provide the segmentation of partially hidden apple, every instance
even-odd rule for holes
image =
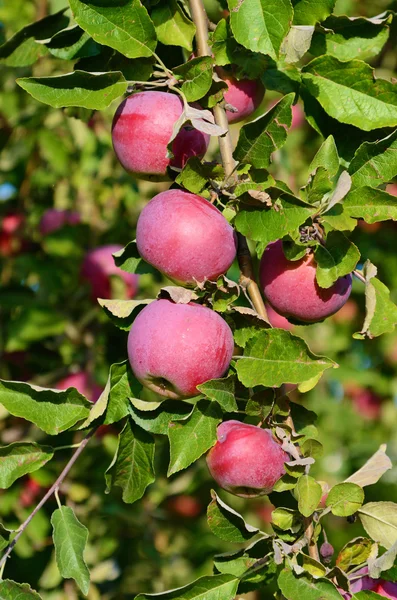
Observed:
[[[321,288],[316,282],[316,263],[313,255],[309,254],[301,259],[294,261],[290,261],[285,257],[282,246],[283,241],[279,240],[268,245],[263,254],[260,264],[260,283],[266,299],[278,313],[288,318],[292,318],[301,322],[312,323],[320,321],[337,312],[345,303],[350,295],[352,283],[352,276],[348,275],[340,278],[329,288]]]
[[[65,390],[71,387],[76,388],[78,392],[85,396],[89,400],[94,403],[98,400],[102,392],[102,388],[95,383],[87,372],[82,371],[75,373],[69,375],[57,382],[56,389],[61,390]]]
[[[219,77],[227,84],[228,88],[224,93],[224,98],[226,103],[237,109],[236,112],[231,110],[226,109],[226,115],[229,123],[236,123],[245,119],[255,111],[261,103],[264,97],[265,89],[262,83],[259,79],[252,80],[246,78],[238,79],[221,67],[217,67],[216,71]]]
[[[91,285],[91,293],[93,299],[101,298],[110,299],[112,294],[111,283],[111,276],[118,276],[122,278],[126,287],[126,296],[130,299],[134,297],[137,292],[138,286],[138,276],[124,271],[115,265],[112,254],[122,249],[122,245],[112,244],[98,247],[92,250],[87,253],[83,262],[81,273],[82,277]]]
[[[145,260],[174,281],[184,285],[194,285],[207,279],[215,280],[228,270],[236,256],[237,246],[236,234],[231,226],[219,210],[204,198],[178,189],[172,189],[158,194],[145,206],[138,219],[136,237],[138,251]]]
[[[128,337],[128,354],[131,367],[138,380],[145,386],[163,397],[177,399],[192,397],[198,394],[197,386],[209,380],[222,377],[228,369],[234,350],[233,336],[230,327],[217,313],[206,307],[194,303],[178,304],[166,299],[160,299],[149,304],[142,310],[134,321]]]
[[[60,229],[66,225],[75,225],[80,223],[81,219],[80,215],[77,211],[63,210],[53,208],[46,210],[41,219],[40,224],[40,231],[42,235],[47,235],[56,231]]]
[[[210,451],[207,456],[207,465],[214,480],[224,489],[238,496],[245,497],[252,497],[270,494],[278,480],[285,474],[285,463],[290,460],[288,455],[274,438],[270,430],[247,424],[234,420],[222,422],[217,429],[217,441]]]
[[[287,318],[278,313],[269,303],[265,303],[268,319],[273,328],[278,328],[283,329],[289,331],[293,330],[294,326],[293,324],[289,322]]]
[[[139,178],[155,181],[166,181],[170,179],[166,167],[173,166],[181,169],[190,157],[195,156],[203,157],[208,147],[209,139],[208,135],[189,126],[182,127],[173,142],[172,147],[174,158],[168,158],[167,146],[170,140],[175,124],[183,112],[183,103],[179,95],[158,91],[144,91],[129,96],[119,106],[114,117],[112,127],[112,136],[113,146],[117,157],[124,168],[129,172]]]

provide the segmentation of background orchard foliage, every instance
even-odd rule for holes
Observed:
[[[136,300],[122,315],[120,305],[94,303],[80,267],[87,251],[110,242],[125,246],[135,238],[135,227],[141,208],[170,184],[136,181],[121,168],[111,146],[111,117],[131,83],[165,78],[156,72],[154,50],[169,69],[174,69],[187,100],[212,108],[222,97],[222,84],[212,82],[213,61],[197,58],[199,67],[181,67],[195,48],[188,3],[171,0],[114,2],[65,0],[0,2],[0,379],[21,384],[0,383],[0,548],[3,549],[72,456],[70,445],[79,444],[88,421],[100,427],[59,489],[60,510],[53,496],[29,524],[6,563],[3,578],[19,584],[0,583],[0,597],[15,599],[23,589],[27,597],[46,600],[87,597],[109,599],[159,593],[205,577],[206,598],[218,597],[210,591],[212,573],[225,573],[223,598],[235,597],[235,576],[244,579],[245,570],[269,551],[267,539],[246,555],[243,550],[255,539],[256,532],[222,505],[222,500],[244,517],[246,524],[271,534],[271,504],[281,508],[273,521],[277,544],[276,558],[247,576],[238,589],[246,598],[340,598],[336,588],[324,580],[328,567],[353,567],[392,547],[390,563],[381,575],[394,581],[397,529],[396,505],[388,505],[387,528],[377,536],[352,515],[360,508],[364,498],[353,488],[353,499],[339,490],[345,508],[324,517],[325,532],[336,553],[328,566],[307,558],[307,548],[295,564],[285,548],[302,538],[301,515],[310,516],[317,489],[298,502],[288,489],[291,481],[303,489],[302,467],[295,467],[278,494],[246,501],[215,488],[202,455],[214,444],[216,425],[224,418],[236,418],[235,410],[246,411],[246,422],[268,417],[273,397],[271,387],[292,381],[282,372],[282,382],[262,381],[268,387],[256,403],[239,387],[236,404],[231,387],[207,391],[195,409],[195,417],[206,415],[199,433],[200,445],[192,452],[189,427],[169,432],[169,422],[189,423],[190,403],[168,404],[148,412],[144,402],[157,400],[134,381],[125,362],[127,331],[143,300],[155,297],[169,282],[154,269],[140,263],[131,244],[118,264],[140,272]],[[309,476],[332,487],[351,477],[385,443],[393,467],[380,451],[376,459],[375,473],[386,472],[377,484],[365,486],[365,502],[397,502],[396,1],[205,2],[214,30],[210,33],[215,65],[237,65],[237,75],[261,79],[268,91],[256,115],[267,114],[252,127],[231,126],[236,158],[239,161],[240,194],[231,199],[224,212],[248,238],[255,264],[267,242],[288,236],[299,243],[296,231],[321,206],[324,210],[323,225],[335,243],[328,246],[331,263],[317,255],[325,283],[370,261],[381,284],[366,284],[354,279],[352,296],[339,313],[319,324],[293,327],[315,354],[328,357],[328,367],[316,386],[311,368],[289,388],[292,414],[302,447],[315,458]],[[102,389],[108,386],[90,414],[91,405],[76,392],[67,391],[58,404],[49,391],[46,411],[35,403],[37,391],[23,382],[50,389],[70,373],[83,372]],[[145,477],[125,477],[116,459],[119,436],[128,418],[129,427],[143,440],[137,449],[151,464]],[[209,178],[220,186],[223,172],[190,161],[177,182],[189,190],[209,197]],[[252,323],[231,315],[230,304],[249,307],[243,292],[211,290],[214,307],[233,321],[241,340],[252,335]],[[48,208],[79,212],[82,220],[44,236],[39,222]],[[72,571],[60,544],[79,538]],[[280,198],[286,218],[278,219],[261,194],[270,189],[271,203]],[[125,298],[125,285],[120,277],[111,278],[113,298]],[[280,425],[289,412],[281,399],[273,413]],[[214,136],[205,160],[220,161]],[[9,215],[19,215],[12,235],[3,228]],[[238,282],[239,270],[236,262],[227,275]],[[239,552],[233,559],[218,556],[227,552]],[[141,18],[126,34],[123,26]],[[276,583],[285,558],[288,568]],[[367,277],[374,277],[368,262],[364,272]]]

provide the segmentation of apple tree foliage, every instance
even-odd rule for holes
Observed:
[[[228,600],[255,590],[289,600],[336,599],[349,590],[349,575],[364,565],[374,578],[397,579],[397,505],[390,497],[394,487],[375,483],[394,472],[383,442],[397,421],[390,399],[396,388],[394,336],[397,311],[388,287],[397,288],[395,245],[397,199],[386,188],[397,175],[397,88],[392,77],[396,5],[363,4],[365,16],[343,14],[334,0],[230,0],[210,9],[209,55],[189,60],[199,30],[186,0],[68,0],[0,7],[0,16],[12,33],[0,48],[3,88],[1,106],[3,169],[15,190],[11,195],[28,216],[21,253],[3,264],[0,289],[2,359],[0,391],[2,445],[0,449],[0,548],[5,554],[16,535],[19,540],[1,570],[0,598],[60,598],[64,577],[66,597],[110,598],[136,594],[135,598]],[[132,234],[140,208],[160,188],[135,181],[117,167],[110,148],[110,116],[128,91],[170,88],[184,99],[184,113],[177,125],[191,124],[214,137],[213,160],[190,159],[182,170],[171,172],[175,185],[214,201],[237,231],[248,239],[254,262],[270,242],[283,239],[288,258],[299,259],[310,245],[316,254],[318,286],[328,289],[339,277],[358,269],[353,291],[353,314],[289,332],[274,328],[256,313],[236,271],[193,291],[166,287],[161,276],[139,258]],[[238,351],[225,378],[204,383],[194,400],[161,402],[136,381],[126,359],[126,334],[138,312],[159,293],[178,302],[201,301],[221,314],[232,327]],[[243,501],[211,490],[202,457],[216,442],[216,427],[223,419],[237,418],[269,426],[292,457],[272,496],[271,528],[259,522],[251,507],[263,508],[264,500]],[[214,68],[233,66],[236,77],[262,80],[267,97],[252,121],[233,130],[235,170],[228,178],[216,149],[217,136],[225,134],[209,113],[199,117],[188,103],[198,102],[209,111],[223,101],[224,86]],[[121,242],[125,247],[114,260],[124,270],[141,274],[140,292],[136,300],[124,300],[122,282],[115,277],[113,298],[92,306],[78,272],[85,248],[99,242]],[[194,495],[199,488],[208,505],[207,519],[182,552],[195,554],[189,567],[181,557],[181,539],[172,537],[179,523],[166,515],[168,498],[186,492]],[[336,404],[353,380],[383,397],[383,421],[376,431],[347,405]],[[52,388],[67,366],[78,364],[96,373],[105,388],[95,406],[73,388],[61,392]],[[54,202],[56,206],[79,208],[84,222],[41,239],[37,231],[40,214]],[[71,447],[96,431],[72,469],[48,500],[19,539],[18,528],[60,474],[71,455]],[[335,529],[341,530],[334,560],[317,550]],[[305,112],[301,132],[291,128],[295,104]],[[330,485],[326,500],[320,477],[328,466]],[[370,592],[360,592],[356,600],[380,597]],[[160,588],[152,582],[159,570],[163,576]],[[31,481],[41,490],[35,497]],[[20,500],[31,492],[32,502]]]

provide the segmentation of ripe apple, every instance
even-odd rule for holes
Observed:
[[[52,208],[47,210],[43,215],[40,222],[40,231],[42,235],[47,235],[62,228],[65,225],[75,225],[80,223],[81,219],[80,215],[77,211],[61,210],[56,209]]]
[[[262,102],[265,92],[265,88],[260,80],[251,80],[245,78],[238,80],[231,74],[221,67],[217,67],[216,71],[219,77],[227,84],[228,88],[224,93],[224,98],[227,103],[237,109],[237,113],[226,109],[226,115],[229,123],[236,123],[245,119],[253,113]]]
[[[85,372],[81,371],[67,376],[59,381],[56,385],[56,389],[61,390],[65,390],[71,387],[76,388],[78,392],[85,396],[89,400],[94,403],[98,400],[102,392],[102,388],[92,381],[91,377]]]
[[[36,499],[43,489],[41,485],[36,481],[30,477],[24,482],[19,498],[20,502],[23,507],[28,508],[33,505]]]
[[[352,594],[367,590],[372,591],[386,598],[393,600],[397,600],[397,583],[389,582],[382,579],[374,579],[368,576],[368,567],[363,567],[363,568],[353,573],[351,576],[350,590]],[[345,598],[351,598],[351,594],[347,593],[343,593]]]
[[[20,232],[25,220],[24,216],[20,213],[13,211],[1,218],[0,227],[0,256],[6,257],[15,256],[22,250],[24,243]]]
[[[292,111],[292,117],[291,130],[295,130],[300,128],[305,122],[305,115],[302,107],[300,104],[296,104],[291,107]]]
[[[346,393],[351,399],[356,412],[365,419],[369,421],[378,420],[381,414],[382,408],[382,402],[380,397],[370,389],[362,387],[353,383],[346,383],[345,386]]]
[[[196,155],[202,157],[206,152],[209,141],[209,135],[187,126],[181,129],[173,142],[172,150],[175,157],[171,159],[167,157],[167,147],[172,134],[174,125],[183,112],[183,103],[180,97],[175,94],[157,91],[144,91],[132,95],[126,98],[117,109],[112,123],[112,139],[115,152],[121,164],[127,171],[140,178],[155,181],[168,181],[167,166],[182,168],[189,158]]]
[[[330,288],[325,289],[320,287],[316,281],[316,264],[312,253],[296,261],[290,261],[285,257],[282,246],[283,241],[279,240],[268,245],[261,259],[260,266],[260,281],[262,289],[267,300],[277,312],[286,317],[290,317],[302,322],[311,323],[321,321],[338,311],[345,303],[350,295],[353,278],[349,275],[339,278]]]
[[[93,299],[102,298],[111,298],[111,282],[110,277],[116,275],[122,278],[126,286],[126,294],[129,299],[133,298],[137,291],[138,283],[138,275],[127,273],[115,265],[112,254],[122,249],[122,245],[114,244],[99,247],[88,252],[83,262],[81,273],[82,277],[91,285]]]
[[[175,496],[169,499],[167,503],[167,509],[173,514],[179,517],[186,518],[195,518],[199,516],[202,511],[202,506],[198,499],[191,495],[181,494],[182,495]]]
[[[132,370],[139,381],[145,386],[162,396],[174,399],[188,398],[198,394],[197,386],[209,380],[222,377],[227,370],[233,354],[234,345],[232,332],[227,324],[217,313],[206,307],[196,304],[177,304],[164,298],[153,302],[145,307],[134,321],[128,337],[128,354]]]
[[[287,318],[278,313],[269,303],[265,303],[268,319],[273,328],[278,328],[290,331],[294,328],[294,325],[287,320]]]
[[[377,594],[386,598],[393,600],[397,600],[397,583],[393,582],[385,581],[380,579],[378,584],[375,590]]]
[[[222,488],[238,496],[245,497],[253,497],[271,493],[276,482],[285,474],[284,463],[290,460],[288,456],[273,437],[271,430],[261,428],[234,420],[222,422],[217,429],[217,441],[207,456],[207,464],[213,478]]]
[[[237,246],[237,238],[233,229],[219,210],[202,197],[177,189],[172,189],[158,194],[145,206],[138,219],[136,239],[139,252],[145,260],[173,280],[184,285],[193,285],[206,279],[215,280],[228,270],[236,256]]]

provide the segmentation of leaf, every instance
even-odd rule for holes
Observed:
[[[394,327],[397,322],[397,307],[390,299],[390,292],[386,286],[375,277],[377,270],[368,259],[364,266],[366,307],[366,314],[362,330],[354,335],[355,338],[362,339],[366,336],[370,338],[376,337],[385,333],[393,331]]]
[[[370,537],[387,549],[391,548],[397,540],[397,504],[390,502],[372,502],[363,505],[358,512],[362,524],[365,530]]]
[[[216,433],[217,425],[222,421],[222,414],[218,405],[205,400],[201,400],[195,406],[192,414],[182,421],[170,422],[168,432],[170,444],[170,461],[168,471],[168,476],[186,468],[213,446],[216,440]]]
[[[387,25],[388,16],[382,21],[375,23],[371,20],[360,17],[337,16],[333,15],[322,24],[323,30],[315,31],[310,49],[310,53],[315,56],[319,56],[325,54],[333,56],[342,61],[348,61],[352,59],[357,59],[366,60],[375,56],[380,52],[387,41],[389,36],[389,28]]]
[[[361,507],[364,500],[364,492],[361,487],[353,483],[348,483],[344,483],[338,484],[332,487],[328,494],[326,502],[326,506],[331,508],[332,514],[341,517],[346,517],[354,514]]]
[[[302,69],[302,81],[312,96],[316,98],[325,111],[332,117],[343,123],[353,125],[365,131],[369,131],[383,127],[392,127],[397,125],[397,93],[396,86],[387,80],[375,79],[373,69],[365,63],[358,60],[342,62],[331,56],[322,56],[312,61]]]
[[[257,168],[267,168],[270,163],[270,158],[272,153],[283,146],[287,138],[287,129],[291,126],[292,118],[292,112],[291,107],[294,100],[294,94],[289,94],[284,97],[264,115],[241,128],[237,145],[233,155],[235,159],[245,164],[250,164]]]
[[[301,555],[302,563],[302,568],[313,577],[316,578],[324,577],[327,573],[327,568],[319,562],[311,557],[306,555],[302,553]]]
[[[212,380],[204,383],[196,387],[210,400],[216,401],[225,412],[234,412],[238,409],[235,397],[235,375],[231,375],[224,378]]]
[[[73,578],[76,582],[83,594],[87,595],[90,587],[90,574],[83,556],[88,537],[88,529],[81,524],[70,507],[62,506],[54,511],[51,518],[51,523],[53,527],[53,535],[57,565],[63,578]]]
[[[105,474],[105,478],[107,485],[107,494],[113,486],[118,486],[122,488],[122,498],[125,503],[132,503],[141,498],[146,490],[147,486],[155,480],[154,467],[154,455],[155,449],[153,437],[148,433],[139,427],[129,418],[119,436],[118,448],[111,464],[108,468]]]
[[[193,411],[194,407],[187,403],[176,400],[165,400],[160,403],[160,405],[153,410],[141,410],[136,404],[136,402],[131,402],[129,409],[129,413],[136,424],[146,431],[155,434],[167,435],[172,421],[181,420],[185,419],[190,416]],[[145,405],[149,404],[142,401]]]
[[[360,565],[366,562],[370,555],[373,545],[372,541],[367,538],[360,537],[348,542],[340,551],[336,560],[336,565],[345,572],[351,569],[352,567]]]
[[[384,191],[367,186],[356,188],[348,194],[343,203],[343,211],[348,216],[356,218],[362,218],[369,224],[387,220],[397,221],[397,198]]]
[[[211,87],[212,83],[213,67],[212,68],[213,61],[212,57],[208,56],[194,58],[175,68],[173,71],[176,76],[180,76],[183,80],[183,83],[181,89],[184,94],[188,102],[193,102],[198,100],[207,94]]]
[[[360,258],[360,253],[357,247],[339,231],[331,231],[327,236],[325,246],[319,245],[315,252],[315,259],[317,264],[316,273],[316,280],[320,287],[325,288],[331,287],[338,279],[351,273],[355,269]]]
[[[327,171],[332,178],[336,176],[339,170],[340,163],[339,162],[339,157],[335,141],[331,134],[323,143],[313,159],[309,167],[309,172],[313,173],[317,168],[322,167]]]
[[[319,0],[314,3],[310,0],[292,0],[294,11],[294,19],[293,21],[295,25],[314,25],[319,22],[324,21],[333,11],[335,4],[335,0]]]
[[[331,196],[324,201],[322,209],[322,212],[326,212],[332,208],[343,200],[350,190],[351,186],[351,180],[350,176],[347,171],[342,171],[342,172],[336,184],[336,186]]]
[[[5,489],[9,487],[19,478],[27,474],[38,470],[52,458],[54,453],[51,447],[45,446],[40,446],[36,443],[20,442],[16,442],[6,446],[0,447],[0,488]]]
[[[127,83],[121,72],[113,72],[98,74],[89,73],[82,71],[76,71],[64,75],[47,77],[30,77],[17,79],[18,85],[37,100],[56,108],[75,106],[91,109],[102,110],[108,106],[117,98],[123,95],[127,89]]]
[[[257,569],[259,565],[258,561],[269,555],[271,550],[269,539],[260,539],[251,544],[247,547],[234,552],[228,552],[214,556],[214,567],[221,573],[227,573],[240,578],[249,578],[249,571],[252,567],[253,574],[258,573]],[[263,566],[268,568],[269,579],[271,579],[275,572],[275,563],[269,559]],[[243,593],[240,587],[239,592]],[[261,562],[265,563],[263,560]]]
[[[293,13],[292,6],[289,0],[245,0],[242,2],[239,0],[228,0],[228,5],[230,12],[230,22],[232,31],[236,41],[248,49],[257,52],[268,55],[274,59],[278,56],[281,44],[290,29]]]
[[[380,556],[376,558],[371,556],[368,561],[369,571],[370,577],[374,579],[378,579],[383,571],[387,571],[394,567],[395,561],[397,554],[397,541],[387,551]]]
[[[280,529],[285,530],[289,530],[293,533],[297,533],[301,529],[302,525],[301,518],[298,511],[287,508],[280,507],[272,511],[272,524],[273,524]]]
[[[24,67],[33,64],[40,56],[44,55],[47,51],[46,47],[36,42],[42,41],[52,37],[55,33],[66,27],[69,22],[68,17],[64,14],[67,9],[63,9],[56,13],[24,27],[2,45],[0,47],[0,61],[8,67]]]
[[[311,516],[317,507],[321,499],[322,493],[321,485],[315,481],[315,479],[308,475],[302,475],[299,479],[295,489],[295,494],[298,501],[298,508],[300,513],[305,517]]]
[[[127,331],[130,329],[133,322],[139,313],[147,304],[151,303],[155,299],[135,300],[103,299],[98,298],[98,302],[102,308],[104,308],[105,312],[116,326],[120,329]]]
[[[200,578],[186,586],[166,592],[151,594],[139,594],[134,600],[149,600],[152,598],[155,600],[234,600],[237,592],[239,581],[236,577],[226,574],[219,574],[221,575],[205,576]]]
[[[7,353],[26,349],[31,343],[43,340],[48,337],[60,335],[64,332],[66,324],[66,318],[60,313],[52,308],[40,306],[34,306],[30,307],[26,307],[23,311],[19,312],[17,317],[12,320],[8,325],[6,349]]]
[[[327,369],[335,366],[334,362],[324,357],[318,357],[311,352],[302,339],[287,332],[279,329],[262,330],[257,336],[249,341],[245,348],[243,357],[238,359],[236,368],[238,377],[242,384],[247,387],[262,385],[269,387],[279,387],[284,383],[300,383],[306,381]]]
[[[192,51],[192,44],[196,29],[194,23],[188,18],[175,0],[165,0],[154,7],[151,13],[151,17],[156,30],[157,37],[160,42],[166,45],[180,46],[184,48],[188,51]]]
[[[113,0],[109,3],[98,2],[97,0],[69,0],[73,16],[77,24],[88,33],[96,42],[115,49],[128,58],[150,57],[155,50],[157,42],[155,29],[146,9],[139,0]]]
[[[242,543],[252,538],[259,533],[259,529],[248,524],[244,520],[242,516],[222,501],[215,492],[211,489],[212,502],[208,505],[207,514],[207,519],[209,527],[214,534],[220,539],[227,542]]]
[[[379,449],[360,469],[345,480],[347,482],[355,483],[361,487],[377,483],[384,473],[388,470],[392,468],[392,463],[388,456],[385,454],[386,445],[382,444]]]
[[[74,60],[79,58],[95,56],[100,53],[100,46],[93,41],[91,37],[78,26],[76,25],[62,30],[51,37],[50,41],[46,42],[46,46],[51,54],[56,57],[65,60]]]
[[[278,582],[279,588],[286,600],[317,600],[341,600],[341,596],[336,588],[331,582],[324,579],[318,579],[314,581],[306,575],[297,576],[288,568],[282,570],[278,578]]]
[[[397,174],[397,131],[383,139],[375,142],[364,142],[357,150],[349,166],[349,172],[352,178],[352,184],[354,188],[366,186],[375,187],[394,178]]]
[[[13,415],[30,421],[49,435],[55,435],[72,427],[79,421],[87,417],[92,404],[73,388],[63,391],[58,391],[42,388],[25,383],[0,380],[0,403]]]
[[[12,531],[7,529],[0,523],[0,552],[4,550],[8,545],[10,541],[10,538]]]
[[[309,50],[314,30],[314,26],[310,25],[301,25],[299,26],[292,26],[287,36],[284,40],[281,49],[281,53],[285,55],[285,61],[287,64],[292,63],[292,64],[298,62],[306,53]]]
[[[109,385],[108,400],[104,424],[112,424],[117,422],[129,414],[130,402],[132,398],[139,398],[140,394],[142,390],[142,386],[135,377],[127,360],[123,362],[111,365],[109,376]]]
[[[30,584],[20,584],[10,580],[0,580],[0,600],[41,600],[41,596],[28,585]]]

